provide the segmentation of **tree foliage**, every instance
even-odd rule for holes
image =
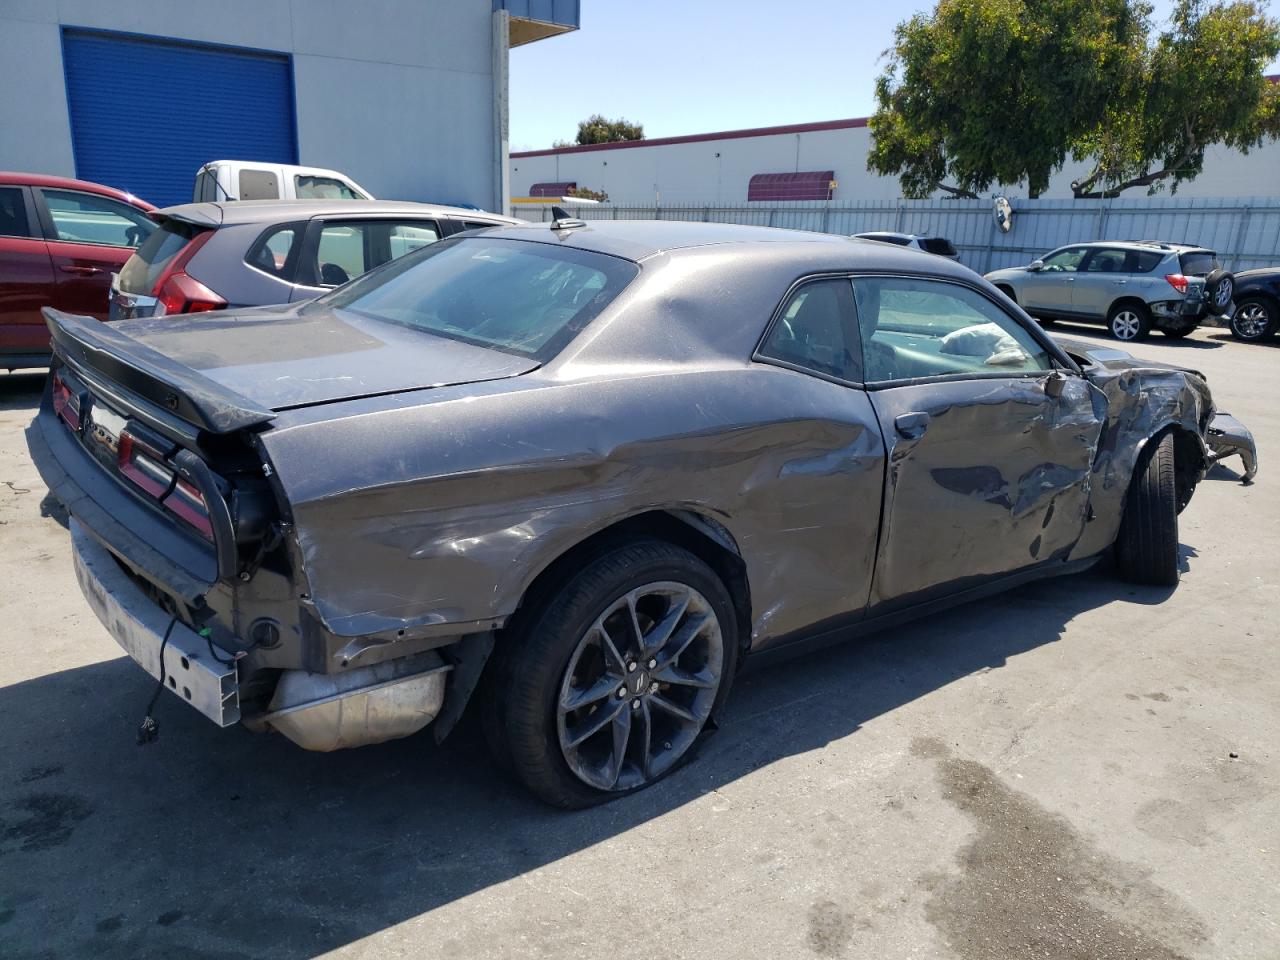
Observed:
[[[608,119],[598,113],[579,123],[575,142],[580,145],[641,140],[645,138],[643,125],[632,123],[623,118]]]
[[[574,187],[569,190],[567,196],[584,199],[593,200],[597,202],[604,203],[610,199],[606,191],[583,187]]]
[[[905,196],[918,198],[942,191],[973,198],[994,184],[1026,184],[1030,197],[1038,196],[1069,157],[1092,164],[1092,173],[1076,185],[1076,196],[1095,196],[1100,186],[1111,195],[1130,186],[1176,183],[1200,173],[1205,147],[1215,142],[1246,149],[1279,132],[1280,90],[1263,78],[1262,69],[1280,50],[1280,26],[1252,2],[1180,0],[1167,30],[1153,37],[1150,5],[1144,0],[940,0],[932,14],[920,14],[899,25],[876,86],[877,109],[870,122],[874,140],[867,168],[899,179]]]

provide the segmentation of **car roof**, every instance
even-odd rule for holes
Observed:
[[[1097,248],[1101,247],[1131,250],[1161,250],[1172,253],[1199,252],[1214,253],[1211,248],[1179,242],[1172,242],[1148,240],[1130,240],[1108,241],[1087,241],[1065,244],[1055,249],[1063,249],[1071,247]]]
[[[0,185],[21,185],[85,191],[110,197],[147,210],[155,209],[153,205],[125,191],[101,184],[70,178],[43,174],[7,171],[0,171]]]
[[[885,244],[853,239],[845,236],[789,229],[731,224],[656,220],[592,220],[567,229],[553,230],[550,223],[526,223],[488,232],[484,236],[546,243],[606,254],[639,262],[662,253],[712,245],[752,245],[765,243],[844,244],[887,249]]]
[[[396,215],[422,217],[441,217],[506,224],[517,224],[523,222],[494,213],[440,205],[404,201],[366,200],[246,200],[238,201],[191,203],[167,207],[156,212],[156,218],[161,220],[170,218],[205,226],[226,226],[242,224],[284,222],[315,217]]]

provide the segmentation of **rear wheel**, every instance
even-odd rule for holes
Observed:
[[[1132,341],[1145,339],[1149,335],[1151,327],[1151,319],[1149,311],[1144,304],[1133,302],[1123,302],[1112,307],[1108,317],[1108,326],[1114,338],[1124,341]]]
[[[1176,585],[1179,579],[1178,554],[1178,511],[1173,434],[1165,433],[1156,440],[1149,441],[1139,458],[1125,502],[1124,512],[1115,546],[1118,571],[1123,578],[1134,583],[1169,586]]]
[[[558,807],[584,807],[636,791],[668,775],[686,760],[713,712],[725,699],[736,660],[737,634],[732,602],[723,583],[705,563],[684,549],[657,540],[625,544],[599,556],[566,582],[524,629],[504,639],[494,657],[495,674],[487,690],[485,730],[496,756],[540,798]]]
[[[1231,320],[1230,328],[1233,337],[1243,342],[1257,342],[1266,339],[1276,332],[1278,320],[1276,306],[1269,301],[1259,298],[1250,298],[1242,301],[1238,306]]]

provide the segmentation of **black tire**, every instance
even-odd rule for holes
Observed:
[[[663,770],[649,779],[614,789],[601,789],[574,772],[567,759],[558,725],[566,676],[585,638],[605,612],[630,592],[655,583],[676,583],[695,590],[708,604],[719,626],[722,659],[709,717],[715,717],[727,696],[736,665],[738,639],[733,602],[724,584],[710,567],[689,551],[666,542],[645,540],[622,543],[598,555],[565,581],[527,621],[500,639],[490,664],[482,706],[485,735],[498,762],[541,799],[560,808],[582,808],[624,796],[660,781],[687,761],[696,748],[692,743]],[[612,696],[591,710],[604,710],[613,703]],[[705,718],[694,735],[698,740],[705,731]],[[632,700],[630,691],[618,703]],[[643,716],[651,716],[646,702]]]
[[[1194,325],[1192,326],[1175,329],[1161,328],[1162,334],[1168,338],[1178,340],[1188,337],[1196,328]]]
[[[1123,579],[1144,585],[1175,586],[1179,579],[1178,505],[1176,485],[1174,440],[1171,433],[1165,433],[1145,446],[1140,456],[1126,497],[1123,515],[1116,542],[1116,557],[1118,572]]]
[[[1216,316],[1222,315],[1228,311],[1234,296],[1235,285],[1233,275],[1225,270],[1219,269],[1209,274],[1206,278],[1206,294],[1211,312]]]
[[[1108,328],[1114,338],[1126,342],[1142,341],[1149,336],[1152,324],[1150,312],[1146,305],[1135,301],[1123,301],[1112,306],[1107,317]]]
[[[1254,343],[1263,341],[1274,335],[1280,322],[1280,313],[1275,302],[1263,297],[1247,297],[1239,302],[1231,318],[1230,328],[1232,336],[1241,342]]]

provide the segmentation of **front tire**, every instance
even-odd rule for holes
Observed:
[[[1272,302],[1257,297],[1241,300],[1231,319],[1230,328],[1232,336],[1241,342],[1254,343],[1267,339],[1274,334],[1280,321],[1276,307]]]
[[[1130,342],[1146,339],[1151,329],[1151,317],[1148,308],[1142,304],[1130,302],[1114,305],[1108,315],[1108,327],[1113,337],[1121,341]]]
[[[486,693],[484,728],[492,750],[526,786],[547,803],[564,808],[585,807],[632,793],[664,778],[686,761],[710,718],[726,698],[735,666],[738,642],[733,603],[724,584],[705,563],[688,551],[665,542],[648,540],[622,544],[598,556],[568,580],[524,626],[501,640],[490,667],[496,671]]]
[[[1126,498],[1124,512],[1116,542],[1117,569],[1122,578],[1134,583],[1162,586],[1175,586],[1179,579],[1178,549],[1178,511],[1173,434],[1165,433],[1156,440],[1148,442],[1141,454]]]

